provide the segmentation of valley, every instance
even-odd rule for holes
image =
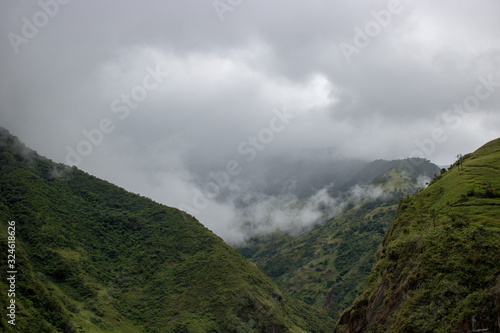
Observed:
[[[137,195],[71,167],[55,163],[39,155],[3,129],[0,133],[0,217],[2,221],[0,247],[8,248],[9,224],[15,221],[15,307],[15,329],[5,316],[0,321],[4,332],[40,330],[46,332],[329,332],[411,331],[423,326],[428,331],[438,329],[446,333],[469,329],[472,317],[483,327],[494,329],[499,308],[499,187],[500,139],[490,142],[445,170],[423,159],[411,159],[362,163],[347,177],[343,175],[320,192],[335,204],[335,215],[327,204],[314,207],[321,213],[313,225],[292,230],[279,229],[263,234],[254,233],[243,243],[231,247],[188,214]],[[319,187],[291,187],[297,201],[287,208],[299,213],[316,194]],[[7,295],[10,289],[7,271],[2,270],[0,292]],[[283,176],[281,185],[273,183],[286,188],[291,179]],[[317,179],[327,179],[328,175],[315,172]],[[0,306],[7,308],[6,298],[2,298]],[[296,177],[295,184],[307,184]]]

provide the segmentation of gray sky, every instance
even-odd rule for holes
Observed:
[[[259,1],[253,0],[187,1],[122,1],[42,0],[38,1],[1,1],[0,6],[0,124],[36,151],[58,162],[73,164],[90,173],[171,206],[193,205],[196,187],[212,173],[233,171],[228,187],[239,187],[239,169],[248,170],[257,160],[277,154],[291,154],[304,149],[332,148],[342,158],[393,159],[414,156],[424,157],[438,164],[450,164],[456,154],[469,152],[500,135],[500,3],[496,1]],[[213,204],[191,212],[222,236],[235,213]]]

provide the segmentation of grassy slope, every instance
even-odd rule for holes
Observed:
[[[394,216],[395,210],[388,205],[384,213],[379,213],[375,219],[366,217],[374,210],[362,208],[353,209],[339,217],[332,220],[327,224],[304,235],[297,237],[286,235],[276,235],[271,239],[263,241],[259,240],[240,251],[272,278],[284,289],[305,302],[319,308],[324,308],[334,318],[351,304],[361,287],[364,278],[369,274],[376,250],[382,240],[383,236]]]
[[[270,332],[307,331],[328,332],[333,329],[333,323],[317,311],[281,292],[279,288],[259,270],[189,215],[128,192],[76,169],[55,164],[30,152],[15,139],[2,131],[0,135],[0,247],[3,251],[2,261],[6,262],[7,221],[16,220],[16,256],[17,271],[16,294],[17,317],[15,330],[8,323],[4,313],[0,319],[0,331],[42,332]],[[0,271],[0,307],[6,308],[7,297],[6,268]]]
[[[466,156],[461,169],[456,164],[448,171],[435,179],[427,189],[400,203],[396,219],[384,239],[382,249],[378,252],[375,264],[367,286],[351,308],[342,315],[336,330],[340,332],[402,332],[465,332],[471,328],[471,320],[474,315],[478,327],[492,329],[499,323],[500,297],[500,138],[485,145],[473,153]]]
[[[288,291],[294,296],[313,306],[326,310],[329,316],[336,320],[341,313],[352,304],[355,298],[362,288],[371,270],[376,252],[395,215],[398,199],[416,191],[415,180],[405,174],[417,177],[422,170],[437,172],[438,168],[422,160],[418,171],[413,169],[408,160],[390,162],[378,161],[378,164],[388,165],[391,169],[372,180],[372,184],[378,186],[389,192],[395,191],[391,199],[372,202],[363,202],[346,210],[344,213],[312,231],[297,237],[277,233],[271,239],[254,239],[244,248],[238,250],[275,280],[282,288]],[[375,174],[380,174],[381,170],[376,170]]]

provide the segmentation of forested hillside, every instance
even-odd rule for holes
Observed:
[[[423,184],[418,184],[419,180],[434,176],[440,170],[437,166],[423,159],[407,159],[391,161],[377,161],[367,164],[365,168],[354,175],[344,188],[342,204],[345,208],[341,214],[312,230],[299,235],[291,235],[282,233],[251,239],[246,246],[239,248],[240,253],[256,264],[282,287],[294,296],[307,303],[323,309],[330,317],[336,320],[341,313],[352,304],[357,294],[361,291],[373,265],[375,254],[396,213],[399,200],[415,193]]]
[[[254,265],[249,262],[192,217],[181,211],[161,205],[91,176],[77,169],[54,163],[32,152],[5,130],[0,130],[0,245],[6,263],[8,222],[15,221],[15,298],[16,313],[15,326],[8,323],[9,317],[2,315],[0,322],[1,331],[10,332],[294,332],[332,332],[333,322],[317,310],[293,299],[281,290]],[[0,271],[0,306],[5,310],[10,299],[6,297],[9,287],[6,268]]]

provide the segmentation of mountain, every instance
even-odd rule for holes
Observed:
[[[389,170],[396,168],[398,173],[404,176],[411,176],[416,184],[417,177],[424,175],[432,179],[434,175],[439,173],[439,168],[426,160],[417,158],[390,161],[384,160],[379,160],[368,162],[362,160],[346,158],[332,149],[322,148],[324,149],[303,149],[290,154],[267,155],[261,156],[246,167],[238,176],[238,184],[239,190],[233,189],[233,193],[229,195],[231,191],[229,187],[221,190],[219,197],[223,202],[225,198],[245,197],[249,193],[258,193],[266,196],[293,195],[299,199],[306,199],[326,188],[331,196],[338,196],[358,184],[363,184],[385,174]],[[204,176],[200,176],[197,184],[201,187],[213,180],[210,173]],[[207,165],[199,168],[205,170],[221,170],[226,166],[220,165]],[[195,175],[201,172],[193,169]]]
[[[350,308],[343,313],[336,328],[337,332],[500,332],[500,138],[486,144],[473,153],[464,156],[447,171],[436,177],[426,189],[400,202],[396,218],[385,236],[366,286]]]
[[[440,170],[437,166],[423,159],[405,159],[407,160],[384,161],[380,160],[366,165],[363,170],[353,174],[344,184],[351,184],[341,192],[335,192],[343,197],[338,200],[343,209],[341,214],[310,231],[297,236],[284,233],[276,233],[270,236],[254,237],[245,246],[239,247],[238,251],[260,268],[280,286],[296,297],[309,304],[322,309],[334,319],[350,306],[361,289],[371,270],[376,252],[396,213],[399,200],[413,194]]]
[[[30,150],[5,130],[0,129],[0,247],[4,254],[4,263],[12,259],[0,272],[0,307],[5,309],[15,301],[15,321],[3,312],[0,321],[1,331],[6,332],[306,332],[331,332],[334,326],[332,321],[318,311],[283,292],[263,273],[191,216],[176,209],[159,204],[80,171],[51,161]]]
[[[255,179],[253,183],[263,183],[259,189],[263,193],[269,195],[278,195],[284,192],[290,192],[299,198],[306,198],[312,196],[320,190],[326,187],[335,188],[342,186],[346,179],[350,179],[358,172],[368,164],[364,161],[344,158],[331,149],[309,149],[303,150],[291,155],[282,155],[270,156],[260,162],[257,162],[255,168],[251,171],[254,175],[258,175],[259,179]]]
[[[235,198],[245,198],[249,192],[266,196],[293,195],[300,199],[309,197],[327,187],[337,188],[366,166],[367,162],[360,160],[347,158],[331,149],[299,149],[293,153],[263,154],[244,167],[238,175],[235,186],[223,186],[217,198],[222,202],[228,202]],[[196,176],[194,182],[201,188],[209,182],[214,181],[215,172],[206,172],[206,170],[224,170],[226,166],[221,164],[211,164],[208,160],[205,165],[197,161],[187,165],[191,173]]]
[[[426,180],[430,180],[439,173],[439,167],[432,163],[424,159],[418,158],[409,158],[402,160],[377,160],[367,164],[367,165],[355,174],[346,182],[341,185],[339,189],[340,192],[348,190],[356,185],[367,183],[380,184],[384,185],[393,189],[413,187],[414,188],[423,187],[422,181]]]

